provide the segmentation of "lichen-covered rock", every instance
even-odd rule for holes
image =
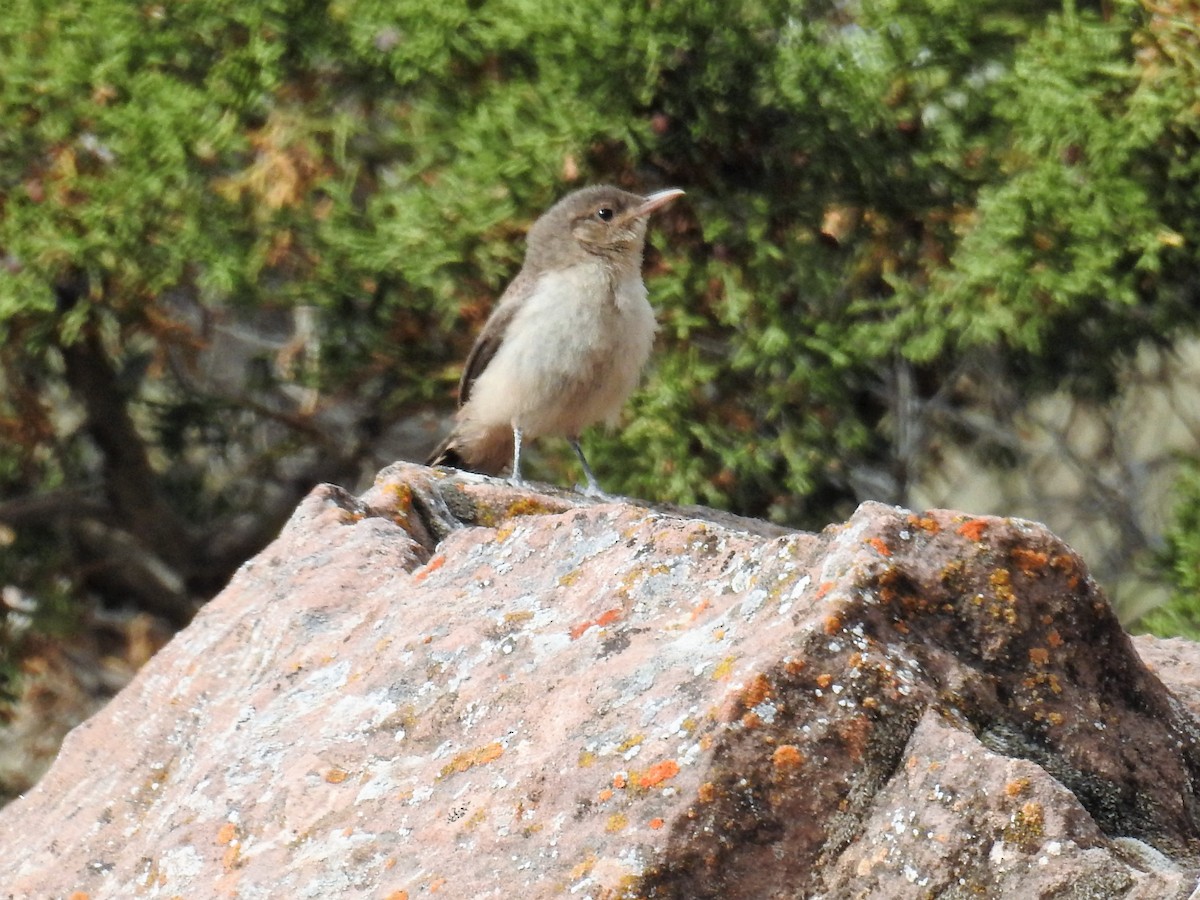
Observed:
[[[1196,692],[1193,645],[1145,641],[1162,674],[1181,681],[1178,700],[1142,663],[1078,558],[1040,525],[865,504],[847,523],[810,536],[709,512],[666,510],[516,489],[500,482],[397,465],[360,500],[326,487],[306,499],[287,528],[104,711],[73,732],[47,778],[0,814],[0,896],[317,898],[522,897],[661,898],[1188,897],[1200,862],[1200,827],[1194,786],[1200,776],[1200,734],[1188,706]]]

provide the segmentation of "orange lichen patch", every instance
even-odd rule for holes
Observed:
[[[786,661],[784,667],[784,671],[790,676],[796,676],[806,667],[806,663],[800,659],[791,658]]]
[[[836,732],[846,746],[848,753],[853,760],[858,761],[862,759],[869,738],[872,732],[871,721],[864,716],[855,716],[836,726]]]
[[[578,624],[572,627],[569,631],[570,640],[576,640],[581,637],[584,633],[596,623],[590,620]]]
[[[614,796],[614,791],[610,788],[604,788],[599,791],[597,797],[598,802],[606,802]]]
[[[603,627],[608,625],[620,619],[623,614],[622,608],[614,608],[606,611],[595,619],[585,621],[574,626],[570,629],[569,633],[571,640],[576,640],[580,637],[589,629],[594,626]]]
[[[834,586],[834,582],[825,582],[818,586],[815,595],[815,599],[818,600],[822,599]]]
[[[824,619],[823,626],[825,633],[831,635],[840,631],[842,627],[842,623],[839,617],[835,615],[831,615]]]
[[[615,813],[606,819],[605,830],[610,833],[615,833],[625,829],[628,825],[628,819],[623,813]]]
[[[432,559],[423,567],[414,574],[414,581],[420,583],[431,574],[435,572],[445,564],[446,557],[440,554]]]
[[[734,656],[727,656],[720,661],[714,668],[712,675],[712,680],[719,681],[728,680],[732,672],[736,659]]]
[[[888,548],[886,543],[880,537],[872,537],[865,542],[883,556],[888,557],[892,556],[892,551]]]
[[[409,893],[405,890],[399,890],[389,893],[383,900],[409,900]]]
[[[447,879],[443,877],[440,877],[435,879],[430,883],[429,888],[430,893],[436,893],[447,884]]]
[[[698,799],[702,802],[707,803],[711,802],[715,799],[716,793],[715,785],[711,782],[705,782],[699,786],[697,793]]]
[[[864,658],[860,651],[854,651],[847,660],[847,665],[852,668],[860,668],[864,663]]]
[[[87,892],[79,891],[75,891],[70,894],[68,900],[90,900],[90,896]]]
[[[862,707],[869,710],[875,710],[879,708],[879,701],[874,697],[867,697],[862,700]]]
[[[1046,640],[1050,647],[1056,649],[1062,646],[1064,642],[1063,639],[1057,630],[1051,630],[1047,635]]]
[[[1049,562],[1049,555],[1044,552],[1018,547],[1011,550],[1011,557],[1021,571],[1027,576],[1031,576],[1045,569]]]
[[[974,542],[980,541],[989,524],[987,520],[978,518],[968,520],[962,523],[957,530],[959,534]]]
[[[653,830],[658,830],[662,828],[665,823],[663,818],[659,817],[654,817],[648,823],[648,827]]]
[[[689,622],[695,622],[700,615],[712,607],[712,603],[709,599],[705,598],[694,606],[689,615]]]
[[[383,868],[387,870],[394,868],[397,862],[394,857],[389,857],[384,861]],[[397,893],[403,893],[401,892],[394,892]]]
[[[741,718],[741,723],[744,728],[749,729],[754,729],[759,727],[762,723],[761,717],[753,712],[746,712]]]
[[[910,633],[909,625],[903,621],[895,621],[892,626],[899,632],[906,635]]]
[[[347,772],[339,768],[334,767],[327,771],[324,776],[324,780],[328,783],[335,784],[339,784],[345,781],[348,776]]]
[[[772,755],[772,762],[776,769],[787,771],[794,770],[802,765],[806,759],[795,745],[786,744],[777,748]]]
[[[1049,661],[1049,652],[1046,648],[1040,647],[1033,647],[1027,652],[1031,663],[1035,665],[1042,666],[1046,665]]]
[[[1031,783],[1029,778],[1025,777],[1019,777],[1006,784],[1004,790],[1007,796],[1015,798],[1025,792],[1029,787]]]
[[[608,625],[618,620],[622,615],[623,611],[619,608],[614,608],[606,611],[599,616],[596,620],[596,624],[603,627]]]
[[[218,831],[216,840],[219,845],[227,845],[237,837],[237,826],[231,822],[225,822]]]
[[[760,673],[753,678],[743,694],[742,701],[745,707],[755,707],[772,695],[771,683],[767,677]]]
[[[816,682],[819,688],[823,690],[828,690],[833,682],[833,676],[827,673],[823,673],[817,677]]]
[[[655,786],[666,780],[672,778],[680,772],[680,766],[673,760],[667,759],[651,766],[637,777],[637,786],[647,788]]]
[[[236,842],[230,844],[223,853],[222,858],[222,866],[227,871],[233,869],[238,863],[240,855],[240,844]]]
[[[623,773],[617,773],[613,776],[612,783],[614,788],[619,789],[625,789],[628,783],[626,775]]]
[[[498,741],[487,745],[460,753],[444,766],[437,777],[439,781],[453,774],[464,772],[475,766],[489,763],[503,755],[503,747]]]

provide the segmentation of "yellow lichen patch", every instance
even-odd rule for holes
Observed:
[[[582,861],[572,868],[569,877],[571,881],[577,881],[588,875],[594,867],[598,858],[594,855],[589,855]]]
[[[625,829],[628,825],[628,818],[622,813],[614,813],[607,818],[605,826],[605,830],[610,833],[615,833]]]
[[[840,631],[842,627],[842,623],[839,617],[834,614],[825,618],[823,623],[823,627],[826,634],[831,635],[835,634]]]
[[[496,543],[502,543],[508,539],[513,534],[516,529],[516,525],[511,522],[507,522],[496,529],[495,537]]]
[[[348,773],[340,768],[335,767],[328,770],[324,775],[324,779],[327,783],[334,784],[339,784],[345,781],[348,777]]]
[[[622,754],[644,742],[645,738],[643,734],[635,734],[625,739],[617,748],[617,752]]]
[[[1016,597],[1011,586],[1011,573],[1006,569],[996,569],[989,577],[989,583],[993,591],[998,598],[1007,602],[1015,602]]]
[[[486,818],[486,813],[484,809],[480,808],[475,810],[463,825],[463,830],[470,831],[478,827]]]
[[[1022,776],[1011,781],[1006,784],[1004,790],[1007,796],[1015,798],[1025,792],[1030,787],[1030,778]]]
[[[1040,803],[1031,800],[1024,803],[1013,815],[1008,827],[1004,829],[1003,836],[1006,841],[1028,850],[1039,845],[1044,832],[1045,817],[1044,808]]]
[[[582,768],[586,768],[591,766],[595,763],[597,758],[595,752],[584,749],[586,750],[581,750],[577,759],[577,765]]]
[[[732,672],[736,659],[734,656],[725,656],[714,668],[712,675],[712,680],[717,681],[728,680]]]
[[[940,532],[940,525],[932,518],[927,516],[919,517],[914,514],[908,517],[907,522],[911,527],[918,528],[930,534],[936,534]]]
[[[475,766],[489,763],[500,757],[504,752],[503,747],[500,743],[494,742],[487,745],[460,753],[442,768],[437,778],[441,780],[454,774],[464,772]]]
[[[582,576],[582,569],[575,569],[565,574],[558,579],[558,585],[561,587],[570,587]]]
[[[504,515],[509,518],[536,515],[551,514],[557,511],[542,502],[532,497],[525,497],[512,502],[506,509]]]
[[[511,631],[516,630],[522,627],[534,618],[534,613],[530,611],[518,611],[507,613],[503,617],[503,625],[507,631]]]

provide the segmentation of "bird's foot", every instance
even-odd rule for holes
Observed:
[[[575,484],[575,491],[589,498],[605,500],[612,500],[617,498],[604,491],[596,481],[591,481],[585,485]]]

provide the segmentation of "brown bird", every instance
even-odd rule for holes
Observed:
[[[459,387],[459,409],[453,431],[429,459],[429,465],[446,465],[487,474],[499,474],[511,461],[511,481],[521,483],[521,441],[544,436],[565,436],[580,459],[587,481],[585,494],[603,495],[578,441],[584,428],[599,421],[613,422],[636,385],[650,354],[657,325],[640,275],[648,215],[684,193],[679,188],[660,191],[644,197],[609,186],[594,186],[569,194],[543,214],[529,230],[524,264],[490,316],[467,359]]]

